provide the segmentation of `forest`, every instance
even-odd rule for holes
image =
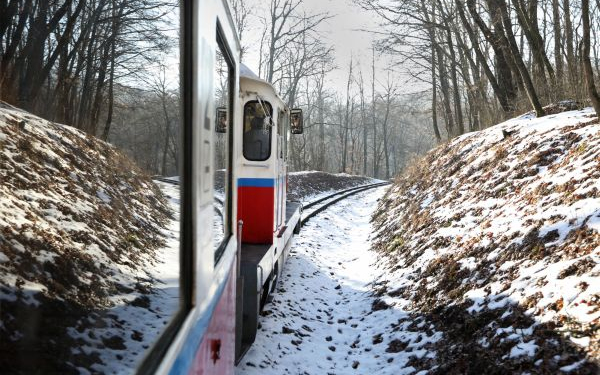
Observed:
[[[324,45],[317,26],[328,21],[329,13],[308,14],[297,12],[300,3],[288,0],[271,0],[268,12],[260,17],[262,25],[260,76],[278,86],[290,105],[300,102],[308,112],[309,131],[299,140],[294,140],[293,164],[296,169],[320,169],[339,172],[360,173],[380,178],[389,178],[402,169],[414,154],[420,154],[432,145],[471,131],[479,130],[532,110],[539,118],[551,112],[558,102],[570,108],[592,105],[599,111],[600,103],[594,83],[599,71],[600,1],[538,0],[412,0],[392,2],[381,0],[354,0],[355,5],[378,16],[381,28],[375,32],[379,39],[373,45],[373,65],[365,73],[348,61],[349,72],[346,92],[333,92],[323,87],[323,77],[334,68],[330,51],[337,47]],[[427,88],[418,94],[405,95],[391,72],[400,68]],[[244,44],[245,21],[250,16],[242,0],[237,0],[233,6],[240,32],[240,38]],[[388,71],[376,71],[374,61],[383,55],[391,56],[393,63]],[[368,77],[370,85],[364,83]]]
[[[573,107],[593,105],[599,112],[600,100],[595,86],[600,72],[600,1],[538,0],[409,0],[398,2],[379,0],[354,0],[354,5],[378,18],[380,25],[370,52],[371,67],[351,60],[342,64],[334,58],[337,46],[328,44],[322,27],[331,23],[335,13],[308,9],[301,0],[271,0],[258,8],[250,0],[229,0],[242,48],[242,63],[250,53],[259,53],[257,75],[274,85],[289,106],[305,109],[305,133],[292,139],[289,160],[290,170],[319,170],[391,178],[415,157],[439,143],[467,132],[479,130],[530,110],[540,117],[552,112],[548,105],[568,100]],[[0,99],[53,121],[72,125],[126,150],[148,174],[175,175],[178,158],[179,90],[177,57],[179,41],[177,0],[0,0]],[[400,69],[423,89],[408,95],[395,75]],[[343,68],[348,74],[342,90],[328,81],[332,72]],[[384,56],[392,62],[387,70],[376,69],[375,61]],[[259,44],[250,41],[249,33],[259,34]]]
[[[0,100],[4,101],[50,120],[73,126],[113,144],[129,153],[143,169],[152,174],[175,174],[177,170],[179,105],[178,78],[178,66],[171,63],[178,55],[178,0],[1,0],[0,5]]]

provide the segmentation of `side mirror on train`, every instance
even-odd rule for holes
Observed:
[[[291,133],[294,134],[302,134],[303,132],[303,116],[302,109],[292,109],[291,112],[290,116],[291,128]]]
[[[218,133],[226,133],[227,131],[227,108],[225,107],[218,107],[217,109],[216,120],[215,131]]]

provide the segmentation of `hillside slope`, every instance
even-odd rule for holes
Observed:
[[[149,328],[132,340],[131,324],[123,317],[130,313],[135,320],[145,315],[152,306],[148,302],[156,280],[150,272],[159,262],[158,251],[170,241],[166,228],[174,220],[172,209],[158,187],[125,156],[112,146],[73,128],[46,121],[0,102],[0,368],[9,369],[11,373],[78,373],[77,367],[105,372],[108,360],[123,356],[119,353],[129,342],[148,346],[147,340],[153,334]],[[134,355],[124,361],[134,362]]]
[[[497,374],[516,373],[555,374],[600,374],[600,188],[600,125],[593,111],[587,109],[550,115],[539,119],[525,115],[482,131],[464,135],[433,150],[400,177],[382,200],[373,218],[375,224],[374,247],[380,255],[379,262],[383,271],[375,290],[384,305],[408,310],[445,334],[444,338],[429,348],[437,352],[436,358],[415,358],[413,366],[438,374]],[[406,342],[408,348],[417,344]]]
[[[318,171],[304,171],[300,172],[290,172],[288,176],[288,195],[287,200],[294,201],[309,202],[320,197],[333,193],[333,192],[367,184],[380,182],[382,181],[372,178],[363,176],[351,175],[344,173],[338,173],[336,174]]]

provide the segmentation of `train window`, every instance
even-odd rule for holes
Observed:
[[[283,145],[284,153],[284,160],[287,160],[288,156],[288,147],[289,127],[290,118],[288,112],[286,112],[285,114],[284,112],[284,117],[283,124],[284,124],[283,128],[284,128],[283,133],[284,147]]]
[[[243,154],[246,159],[252,161],[263,161],[269,159],[271,152],[272,109],[270,103],[263,100],[248,101],[244,107],[243,151]]]
[[[180,298],[180,208],[182,192],[180,165],[189,146],[183,146],[179,62],[179,9],[174,2],[152,2],[154,7],[126,1],[67,2],[50,1],[14,2],[17,6],[2,7],[7,33],[0,33],[0,46],[11,46],[11,55],[5,53],[0,75],[3,79],[0,96],[0,372],[13,374],[134,373],[143,367],[147,356],[169,338],[182,315],[184,304]]]
[[[231,233],[229,222],[231,215],[231,201],[230,197],[231,185],[231,168],[232,159],[231,155],[232,133],[231,128],[233,91],[234,87],[234,81],[233,61],[219,29],[217,29],[217,49],[214,75],[215,105],[218,109],[217,121],[221,122],[215,124],[214,141],[214,170],[213,203],[215,213],[213,223],[213,246],[215,253],[215,263],[219,260],[226,246],[227,239]]]
[[[279,151],[279,158],[283,159],[284,157],[284,148],[285,122],[284,118],[285,116],[285,112],[281,110],[278,113],[277,127]]]

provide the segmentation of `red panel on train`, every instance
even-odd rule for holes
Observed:
[[[274,208],[274,180],[266,178],[240,178],[238,181],[238,220],[243,220],[242,242],[246,243],[263,244],[271,244],[273,240]]]
[[[235,296],[236,284],[234,275],[236,273],[231,271],[226,286],[213,314],[210,323],[200,347],[197,352],[189,374],[198,375],[209,375],[213,374],[226,375],[234,375],[234,369],[232,365],[235,361]]]

